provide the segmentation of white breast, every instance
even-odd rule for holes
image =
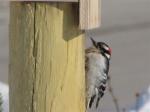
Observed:
[[[96,85],[102,82],[101,81],[101,80],[106,79],[107,76],[106,75],[103,71],[106,67],[105,62],[106,61],[104,57],[100,54],[96,53],[89,53],[88,55],[87,53],[88,61],[88,68],[87,77],[87,81],[89,86],[91,85],[95,85],[96,83]]]
[[[104,57],[105,56],[100,55],[102,54],[94,53],[90,53],[88,54],[89,64],[89,68],[93,69],[91,68],[95,69],[99,69],[98,70],[106,68],[106,66],[105,61],[106,61]]]

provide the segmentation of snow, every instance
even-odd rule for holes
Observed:
[[[150,112],[150,101],[146,103],[139,111],[140,112]]]
[[[9,90],[8,85],[4,84],[5,83],[0,82],[0,92],[2,95],[3,105],[2,103],[3,112],[9,112],[9,96],[8,98]]]
[[[145,91],[142,93],[141,94],[139,98],[138,98],[134,108],[128,112],[150,112],[150,85],[149,88]]]

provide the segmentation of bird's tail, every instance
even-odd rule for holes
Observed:
[[[91,108],[94,101],[96,97],[96,95],[93,95],[89,100],[88,104],[88,108]]]
[[[98,108],[100,99],[103,97],[104,93],[102,90],[100,93],[99,91],[98,97],[96,103],[96,110]]]
[[[98,97],[96,103],[96,109],[98,107],[100,99],[100,97]]]

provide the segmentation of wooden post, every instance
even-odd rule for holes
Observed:
[[[79,16],[78,9],[78,3],[40,2],[11,2],[10,7],[10,69],[9,73],[10,93],[10,112],[85,112],[85,84],[84,61],[84,48],[83,44],[84,40],[84,32],[81,31],[78,26],[78,21]]]

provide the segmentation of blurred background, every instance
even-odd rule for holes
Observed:
[[[150,44],[150,0],[102,0],[102,24],[100,28],[86,32],[87,37],[86,40],[86,47],[90,46],[91,44],[88,37],[91,36],[98,41],[103,41],[110,45],[112,49],[112,55],[110,71],[109,75],[112,77],[111,81],[114,93],[117,99],[119,106],[120,110],[125,112],[125,110],[130,108],[135,105],[137,93],[141,93],[149,87],[150,83]],[[8,47],[8,37],[9,15],[9,7],[8,2],[4,1],[0,1],[0,82],[8,84],[8,58],[9,54]],[[114,102],[113,104],[112,98],[109,92],[106,92],[106,94],[100,103],[101,107],[100,108],[101,112],[116,112]]]
[[[8,32],[9,18],[9,7],[8,2],[4,1],[2,1],[0,0],[0,81],[5,82],[3,83],[7,83],[8,81],[8,58],[9,54],[8,51],[9,53],[8,49],[9,45],[8,47],[8,34],[9,36]]]

